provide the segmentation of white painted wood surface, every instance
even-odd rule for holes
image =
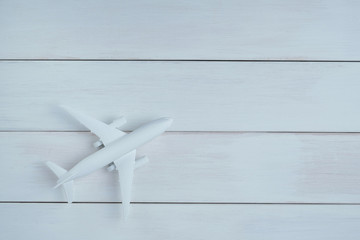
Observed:
[[[132,202],[220,202],[263,203],[360,203],[360,134],[248,134],[234,133],[168,133],[139,149],[138,155],[146,154],[151,162],[135,172]],[[52,161],[68,170],[83,158],[96,151],[91,147],[96,138],[89,133],[45,133],[0,133],[0,155],[2,159],[0,171],[0,175],[4,181],[0,181],[0,201],[66,201],[60,189],[52,189],[57,179],[45,165],[45,161]],[[108,173],[104,168],[75,182],[75,201],[120,202],[118,181],[116,173]]]
[[[96,0],[90,1],[79,1],[4,0],[0,1],[0,58],[11,59],[161,59],[235,59],[328,60],[360,60],[360,38],[358,10],[360,6],[360,2],[355,0],[333,0],[329,1],[319,0],[275,0],[271,1],[261,0],[227,0],[185,1],[169,2],[165,0],[141,1],[126,0],[122,1],[113,0],[107,1]]]
[[[359,238],[360,218],[360,206],[352,206],[290,205],[197,205],[139,204],[133,205],[131,215],[126,223],[121,221],[119,208],[118,204],[75,204],[69,208],[66,204],[0,204],[0,214],[8,218],[0,218],[0,223],[2,227],[0,234],[1,239],[22,239],[25,235],[28,240],[41,238],[57,240],[68,239],[86,239],[90,240],[107,239],[217,239],[225,238],[230,239],[246,239],[251,240],[266,239],[270,240],[287,239],[302,239],[315,240],[324,239],[331,240],[354,239]]]
[[[337,239],[358,239],[360,235],[360,107],[360,67],[360,20],[358,13],[360,2],[353,0],[279,0],[267,1],[263,0],[139,1],[94,0],[84,1],[0,0],[0,239],[181,239]],[[129,221],[124,223],[121,216],[119,191],[115,174],[101,170],[76,182],[75,204],[70,207],[62,203],[64,199],[59,189],[53,190],[56,179],[43,163],[50,160],[68,169],[95,150],[91,146],[96,139],[69,116],[56,107],[59,103],[70,105],[107,122],[121,115],[128,116],[129,123],[123,129],[131,130],[148,120],[161,116],[176,118],[172,130],[139,150],[139,155],[148,154],[150,163],[135,172],[132,212]],[[251,61],[211,61],[207,60],[255,60]],[[152,61],[148,60],[186,60],[182,61]],[[304,133],[282,133],[278,132],[308,132]]]
[[[271,63],[239,62],[235,63],[223,62],[0,62],[1,81],[0,96],[0,130],[86,130],[56,106],[61,103],[77,108],[106,122],[111,122],[116,116],[123,115],[128,116],[129,123],[124,129],[132,129],[147,121],[160,116],[169,116],[174,118],[175,122],[170,130],[185,131],[312,131],[351,132],[360,131],[360,109],[358,105],[360,101],[360,63]]]

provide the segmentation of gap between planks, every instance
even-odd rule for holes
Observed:
[[[318,202],[310,203],[286,203],[264,202],[131,202],[131,204],[165,205],[331,205],[352,205],[357,206],[355,205],[360,205],[360,203],[322,203]],[[0,201],[0,204],[56,204],[69,204],[64,201]],[[103,201],[93,201],[95,202],[87,201],[75,201],[71,204],[121,204],[122,202],[111,201],[107,202]]]
[[[199,133],[199,134],[203,133],[207,133],[211,134],[212,133],[217,134],[215,133],[220,133],[227,134],[225,133],[234,134],[244,134],[249,133],[262,134],[266,133],[273,134],[359,134],[360,132],[345,132],[341,131],[337,132],[331,131],[167,131],[164,133]],[[0,130],[0,133],[91,133],[90,131],[86,130]],[[123,132],[129,133],[132,131],[124,131]]]
[[[21,61],[33,61],[37,62],[56,61],[75,62],[88,61],[86,62],[92,61],[97,62],[95,61],[104,62],[277,62],[282,63],[286,62],[293,63],[331,63],[355,63],[360,62],[360,60],[325,60],[321,59],[315,60],[286,60],[274,59],[270,60],[260,59],[253,60],[249,59],[240,59],[236,60],[226,59],[0,59],[0,61],[14,61],[12,62]]]

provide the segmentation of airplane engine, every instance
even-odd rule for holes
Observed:
[[[149,161],[148,157],[144,156],[141,157],[136,159],[135,162],[134,169],[140,168],[141,167],[147,163],[149,162]],[[114,163],[113,162],[108,165],[107,166],[106,168],[108,172],[110,172],[116,169],[116,167]]]
[[[97,141],[93,143],[93,146],[96,148],[100,148],[104,146],[102,142],[103,141]]]
[[[109,126],[116,128],[118,128],[125,124],[127,122],[125,118],[126,117],[120,117],[122,118],[115,119],[111,124],[110,122]],[[93,145],[96,149],[104,147],[103,143],[99,140],[100,141],[96,141]]]
[[[110,163],[107,167],[108,168],[106,168],[108,172],[110,172],[116,169],[116,167],[114,163]]]

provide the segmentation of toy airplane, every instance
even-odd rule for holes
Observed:
[[[148,162],[148,158],[145,156],[136,159],[136,148],[150,141],[164,132],[171,125],[173,120],[170,118],[162,118],[146,123],[128,134],[118,129],[116,129],[126,123],[125,117],[123,117],[114,121],[109,125],[83,114],[68,107],[61,106],[66,110],[75,118],[101,139],[93,144],[97,148],[103,147],[102,149],[87,157],[81,161],[68,171],[51,162],[47,162],[47,166],[53,171],[58,178],[57,185],[54,187],[63,186],[68,203],[71,203],[73,199],[73,180],[90,173],[107,165],[107,171],[117,170],[120,184],[123,209],[125,220],[129,213],[131,193],[131,188],[134,169],[139,167]]]

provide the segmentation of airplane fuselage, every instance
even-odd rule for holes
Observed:
[[[88,174],[109,164],[144,144],[150,141],[156,137],[162,134],[172,123],[172,119],[168,118],[161,118],[156,120],[149,122],[143,125],[132,132],[116,140],[108,145],[104,148],[87,157],[81,161],[77,164],[70,170],[60,179],[59,178],[58,185],[75,179]]]

